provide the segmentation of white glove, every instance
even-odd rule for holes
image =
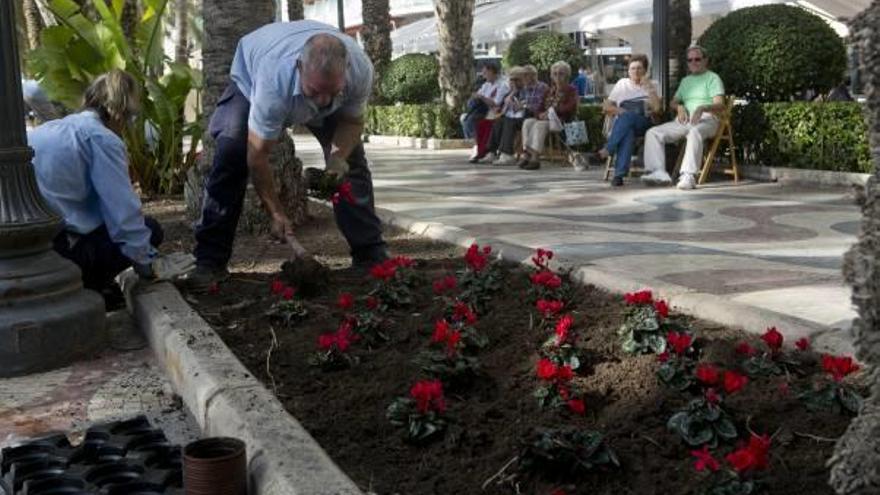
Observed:
[[[334,174],[338,177],[341,177],[348,173],[349,169],[349,166],[346,160],[337,156],[331,155],[326,161],[326,165],[325,169],[326,173],[330,174]]]
[[[162,280],[170,280],[188,273],[195,268],[195,260],[194,256],[188,253],[182,253],[178,252],[159,256],[152,261],[149,266],[149,273],[147,277],[157,281]],[[144,273],[138,271],[143,277]]]

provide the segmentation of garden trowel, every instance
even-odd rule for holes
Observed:
[[[285,237],[286,243],[290,246],[292,253],[290,260],[283,263],[281,269],[284,280],[294,286],[304,296],[311,296],[316,294],[327,285],[329,276],[329,269],[313,258],[292,234]]]

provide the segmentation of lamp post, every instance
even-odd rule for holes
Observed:
[[[660,85],[660,92],[667,106],[670,100],[669,89],[669,67],[668,28],[667,24],[668,18],[669,0],[653,0],[652,44],[652,78],[658,81]]]
[[[79,358],[91,355],[106,342],[104,303],[97,293],[83,290],[79,268],[52,251],[50,243],[59,230],[60,218],[48,206],[39,191],[31,162],[33,151],[27,146],[12,0],[0,0],[0,378],[59,367]]]
[[[337,13],[338,27],[341,32],[345,33],[344,9],[344,0],[337,0],[336,5],[337,3]]]

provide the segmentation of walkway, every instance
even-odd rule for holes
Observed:
[[[554,165],[532,173],[511,167],[467,164],[467,151],[408,150],[367,145],[367,154],[372,163],[377,207],[389,210],[395,221],[464,244],[472,238],[514,247],[549,248],[574,267],[580,267],[585,280],[612,290],[623,291],[645,286],[654,288],[682,309],[695,315],[756,331],[775,324],[791,338],[809,334],[839,352],[851,349],[850,322],[854,315],[841,274],[842,255],[855,240],[861,216],[849,191],[786,186],[769,183],[714,183],[689,192],[670,188],[647,188],[635,181],[620,189],[611,189],[596,170],[581,173]],[[317,143],[308,136],[297,136],[297,149],[307,166],[317,165]]]

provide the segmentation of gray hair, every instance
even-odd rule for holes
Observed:
[[[83,107],[96,111],[103,122],[110,125],[123,125],[140,110],[140,96],[141,90],[139,82],[130,74],[121,70],[115,69],[96,78],[85,90],[83,100]]]
[[[686,53],[688,53],[692,51],[699,51],[701,54],[702,58],[707,59],[709,58],[709,55],[705,48],[701,46],[696,44],[692,44],[687,48]]]
[[[303,70],[310,73],[315,73],[324,76],[336,76],[345,72],[348,62],[348,52],[342,40],[330,34],[316,34],[307,40],[300,58]]]
[[[563,71],[566,75],[567,78],[571,76],[571,66],[567,62],[563,61],[557,61],[552,65],[550,69],[551,75],[555,72],[559,70]]]

